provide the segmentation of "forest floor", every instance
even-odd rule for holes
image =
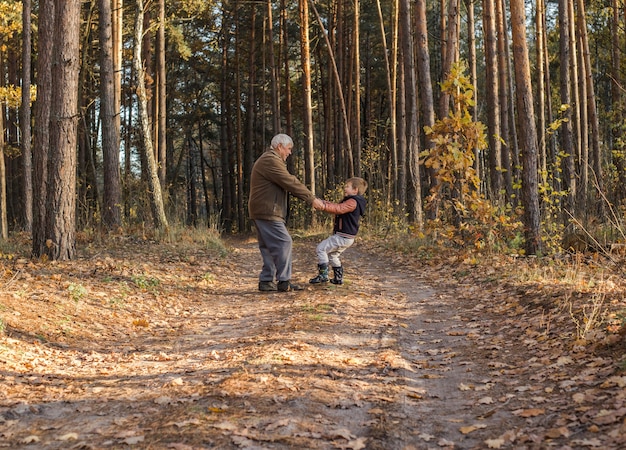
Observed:
[[[315,273],[315,237],[294,237],[294,279],[307,287],[303,292],[259,293],[256,288],[261,259],[253,237],[225,239],[225,250],[190,243],[162,244],[130,237],[112,237],[105,245],[81,244],[76,261],[50,263],[2,254],[0,289],[0,448],[23,449],[405,449],[617,449],[626,447],[626,365],[620,313],[626,310],[625,279],[619,268],[599,269],[593,258],[573,260],[562,269],[539,259],[487,256],[478,259],[459,254],[419,261],[389,252],[361,240],[344,254],[345,285],[310,286],[307,282]]]

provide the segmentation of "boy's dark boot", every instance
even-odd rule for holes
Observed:
[[[314,284],[324,283],[329,281],[329,275],[328,264],[324,263],[325,264],[318,264],[318,275],[310,280],[309,283]]]
[[[335,277],[329,281],[333,284],[339,285],[343,284],[343,267],[339,266],[341,267],[333,267],[334,276]]]

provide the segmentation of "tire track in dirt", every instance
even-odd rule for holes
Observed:
[[[469,448],[485,448],[485,436],[502,434],[501,427],[486,399],[492,386],[485,371],[484,361],[475,359],[476,353],[469,338],[481,325],[462,317],[453,298],[432,286],[416,272],[408,267],[385,270],[381,276],[380,261],[365,253],[359,253],[355,264],[364,271],[364,279],[372,279],[380,285],[382,296],[388,300],[387,305],[390,325],[382,329],[380,340],[380,354],[382,359],[390,359],[383,372],[387,379],[387,384],[395,387],[392,401],[379,404],[380,415],[378,427],[368,448],[386,449]],[[381,261],[384,267],[395,267],[389,261]]]

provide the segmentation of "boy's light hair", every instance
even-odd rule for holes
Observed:
[[[352,187],[356,188],[358,192],[359,195],[363,195],[366,191],[367,190],[368,184],[363,178],[357,177],[353,177],[346,180],[346,183],[350,183]]]

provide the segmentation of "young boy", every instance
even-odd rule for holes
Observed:
[[[318,275],[308,281],[312,284],[324,283],[329,281],[334,284],[339,285],[343,284],[343,270],[339,256],[353,244],[359,228],[360,217],[364,215],[366,202],[363,196],[368,186],[367,182],[362,178],[354,177],[345,181],[344,190],[345,196],[339,204],[325,201],[324,206],[321,210],[335,215],[333,232],[331,236],[319,243],[316,249],[318,260]],[[333,270],[334,278],[329,280],[329,262]]]

